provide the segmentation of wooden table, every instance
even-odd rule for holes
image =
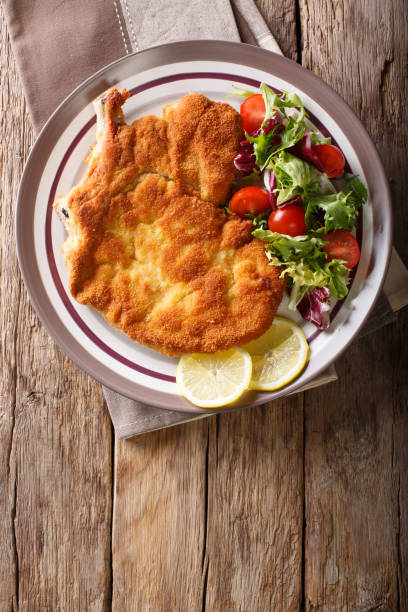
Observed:
[[[355,343],[337,363],[339,382],[262,407],[233,414],[227,414],[123,441],[115,440],[99,384],[80,371],[56,346],[38,321],[22,284],[15,252],[13,217],[18,184],[33,137],[3,18],[1,22],[1,158],[2,211],[1,308],[3,364],[0,416],[0,611],[106,610],[152,612],[339,610],[408,610],[408,309],[394,323]],[[361,118],[377,146],[391,184],[395,216],[395,245],[408,264],[407,89],[407,2],[395,0],[259,0],[259,6],[286,55],[303,64],[333,86]]]

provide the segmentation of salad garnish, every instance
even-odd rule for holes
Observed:
[[[351,232],[357,226],[358,216],[368,197],[367,189],[358,176],[344,172],[345,159],[339,148],[331,144],[330,138],[324,138],[311,123],[300,97],[295,93],[284,92],[279,95],[263,83],[260,87],[260,93],[237,89],[235,95],[244,99],[241,108],[245,136],[234,163],[240,174],[235,185],[237,189],[227,207],[228,213],[251,219],[254,225],[253,236],[264,241],[266,254],[271,264],[281,267],[290,291],[289,308],[299,310],[303,317],[322,329],[326,329],[329,323],[330,299],[342,300],[347,295],[350,270],[357,265],[360,254],[359,246]]]

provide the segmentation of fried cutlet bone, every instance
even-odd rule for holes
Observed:
[[[188,94],[176,105],[165,108],[164,118],[148,116],[126,126],[121,109],[128,93],[111,90],[97,101],[97,142],[88,159],[89,170],[80,183],[53,204],[68,229],[68,237],[63,246],[63,255],[69,271],[69,289],[78,302],[94,307],[112,324],[137,341],[170,356],[190,352],[210,353],[242,344],[261,335],[270,325],[281,300],[284,284],[278,268],[268,265],[263,243],[251,236],[252,223],[226,214],[213,204],[228,193],[229,185],[221,185],[220,176],[229,176],[228,156],[231,164],[236,151],[234,110],[227,105],[214,103],[197,94]],[[232,129],[223,128],[223,146],[217,154],[219,163],[215,170],[202,161],[213,139],[212,129],[206,130],[206,111],[213,118],[226,112]],[[185,131],[191,130],[191,144],[171,134],[173,129],[183,130],[182,115],[186,117]],[[193,115],[201,118],[196,129],[192,129]],[[212,193],[213,203],[203,198]]]
[[[149,172],[157,172],[168,178],[180,181],[193,188],[199,195],[201,199],[217,204],[223,204],[230,193],[230,185],[236,173],[233,161],[243,134],[242,121],[240,115],[228,104],[213,102],[201,94],[191,93],[183,97],[177,103],[164,106],[163,117],[148,115],[137,120],[130,126],[124,124],[122,106],[129,95],[126,90],[121,93],[114,89],[101,96],[95,103],[97,118],[97,144],[90,160],[97,158],[99,166],[104,161],[104,170],[109,181],[116,180],[119,169],[121,174],[135,176]]]

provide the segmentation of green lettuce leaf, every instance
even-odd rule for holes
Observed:
[[[349,270],[340,259],[334,259],[331,261],[326,263],[325,268],[328,277],[328,281],[327,285],[330,291],[330,295],[334,295],[340,300],[346,297],[348,293],[348,288]]]
[[[339,192],[333,194],[325,195],[309,196],[307,200],[307,205],[305,217],[306,224],[309,229],[322,230],[325,234],[338,229],[351,230],[356,226],[358,212],[350,193]],[[318,215],[319,210],[324,211],[324,225],[323,227]]]
[[[286,152],[281,152],[277,157],[270,162],[275,174],[277,182],[277,202],[278,206],[291,199],[299,195],[305,199],[316,193],[319,189],[319,183],[316,179],[316,169],[310,164]]]
[[[257,92],[249,90],[233,85],[232,86],[236,91],[236,93],[227,94],[227,97],[238,97],[244,99],[245,99],[259,92]]]
[[[292,117],[288,117],[287,124],[283,130],[279,134],[281,140],[280,144],[275,145],[266,153],[268,154],[264,156],[265,160],[261,169],[272,166],[274,157],[279,153],[295,145],[304,136],[305,128],[302,124],[302,122]]]
[[[266,111],[265,119],[275,116],[275,111],[279,109],[285,117],[286,115],[286,108],[299,108],[304,111],[304,107],[302,102],[296,93],[283,92],[280,96],[274,92],[263,82],[260,87],[260,92],[261,92],[265,103]]]
[[[325,256],[321,251],[325,243],[320,237],[304,235],[293,237],[268,230],[257,229],[253,232],[253,236],[267,242],[266,249],[272,245],[277,254],[281,256],[282,261],[286,261],[295,260],[301,257],[310,257],[315,258],[322,254]]]
[[[347,187],[346,188],[349,193],[350,191],[350,199],[354,206],[355,206],[356,210],[360,210],[363,205],[368,199],[368,192],[366,187],[361,181],[357,175],[347,174],[345,178]]]
[[[277,126],[266,134],[262,132],[257,136],[253,136],[247,135],[247,139],[254,144],[254,150],[256,162],[261,171],[265,168],[268,162],[269,157],[274,154],[270,152],[275,150],[278,146],[273,144],[276,133]]]
[[[270,211],[269,211],[265,213],[262,213],[256,216],[254,215],[244,215],[248,218],[252,220],[254,228],[257,229],[265,230],[267,229],[267,225],[269,214],[270,216]]]
[[[328,287],[332,297],[343,299],[348,293],[347,285],[349,271],[341,260],[335,259],[329,262],[323,250],[324,240],[317,236],[302,236],[292,237],[262,229],[258,229],[253,232],[254,236],[264,241],[267,255],[272,265],[276,265],[282,268],[282,276],[287,276],[290,281],[291,291],[289,303],[289,308],[294,309],[304,296],[307,291],[314,287]]]
[[[323,136],[315,130],[314,126],[310,122],[310,128],[308,124],[306,128],[310,130],[311,140],[311,145],[314,146],[320,144],[331,144],[332,139],[330,138],[332,137],[325,137]]]
[[[261,171],[267,167],[271,160],[277,153],[295,145],[303,136],[306,128],[305,123],[306,112],[302,103],[298,95],[294,93],[283,92],[283,94],[279,95],[275,93],[266,85],[262,83],[260,88],[265,104],[266,111],[263,126],[266,124],[268,120],[276,118],[278,111],[283,119],[284,129],[279,132],[280,140],[279,144],[274,143],[278,125],[266,134],[262,132],[256,136],[252,136],[248,135],[248,139],[254,146],[254,151],[256,158],[256,163]],[[288,110],[291,110],[292,114],[288,114]],[[296,113],[293,109],[297,109]]]

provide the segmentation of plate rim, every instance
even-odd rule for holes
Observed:
[[[165,409],[199,414],[208,413],[214,415],[215,409],[205,409],[194,406],[181,396],[174,395],[130,381],[93,357],[96,367],[92,368],[83,357],[90,355],[75,337],[68,333],[68,337],[73,341],[73,348],[64,340],[68,332],[57,316],[54,322],[49,321],[38,294],[50,302],[42,281],[35,257],[37,273],[36,278],[37,288],[32,287],[23,238],[24,228],[22,221],[27,204],[26,191],[32,174],[36,174],[36,156],[43,146],[50,152],[72,117],[64,122],[64,113],[70,110],[70,104],[83,94],[89,93],[87,99],[79,104],[79,111],[95,97],[110,85],[101,81],[101,77],[108,75],[123,64],[131,66],[136,58],[146,65],[143,70],[183,61],[221,61],[262,70],[276,77],[270,70],[276,63],[289,68],[291,72],[290,79],[295,80],[303,76],[308,87],[301,87],[311,98],[315,96],[309,91],[314,84],[342,108],[348,120],[353,123],[369,152],[376,169],[378,184],[383,188],[386,225],[383,238],[387,251],[377,288],[372,302],[351,337],[337,350],[332,358],[325,362],[308,378],[299,382],[295,382],[279,391],[259,394],[251,402],[223,408],[223,412],[264,404],[293,393],[316,377],[327,368],[347,349],[369,317],[381,292],[390,261],[393,223],[390,189],[378,152],[363,124],[351,108],[332,88],[316,75],[292,60],[267,50],[243,43],[213,40],[184,41],[159,45],[142,51],[129,54],[103,67],[78,85],[59,105],[42,128],[26,161],[19,187],[15,217],[16,246],[19,265],[26,289],[39,318],[49,334],[74,363],[102,384],[128,398]],[[59,121],[63,128],[54,137],[52,144],[48,146],[46,138]],[[35,186],[35,194],[45,165],[41,162]],[[204,54],[198,58],[182,54],[188,50],[195,52],[191,55]],[[100,83],[101,87],[92,92],[92,85]],[[130,385],[133,391],[121,386],[120,381],[126,386]],[[347,139],[352,142],[346,132],[341,128]],[[164,53],[162,61],[157,59]],[[32,225],[32,233],[34,241],[34,229]],[[229,54],[225,53],[228,46]]]

